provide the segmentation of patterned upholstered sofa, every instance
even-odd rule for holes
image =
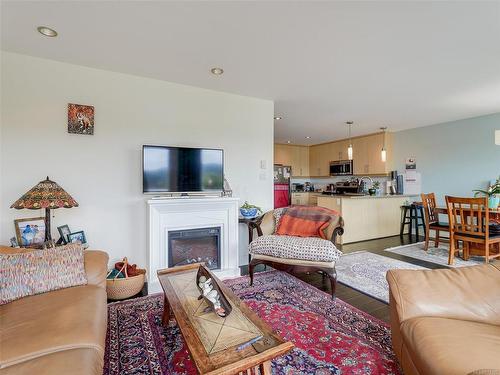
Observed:
[[[315,272],[319,271],[330,280],[332,297],[335,297],[336,279],[335,263],[342,254],[336,247],[340,236],[344,233],[343,224],[343,219],[339,216],[332,217],[330,224],[324,230],[324,236],[327,240],[315,237],[299,237],[275,235],[280,216],[275,214],[276,210],[271,210],[251,224],[259,237],[248,246],[251,259],[249,266],[250,281],[252,285],[255,267],[260,264],[268,265],[275,269],[291,273]]]

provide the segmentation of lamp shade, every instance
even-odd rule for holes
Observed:
[[[20,209],[42,209],[44,208],[48,209],[67,208],[78,207],[79,205],[68,193],[55,182],[50,180],[48,176],[46,179],[41,181],[27,192],[24,195],[11,205],[11,208]]]

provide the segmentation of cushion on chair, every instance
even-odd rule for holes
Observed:
[[[331,241],[326,240],[316,237],[301,237],[277,235],[266,235],[256,238],[249,246],[249,253],[270,256],[279,258],[296,259],[318,262],[333,262],[338,260],[342,254]]]
[[[339,212],[322,207],[314,206],[291,206],[283,209],[278,227],[276,229],[275,234],[302,237],[320,237],[326,240],[326,236],[324,230],[329,226],[331,222],[336,220],[339,216]]]
[[[277,228],[278,229],[282,214],[283,214],[284,208],[278,208],[273,210],[273,214],[275,222],[274,231],[273,233],[276,233]]]

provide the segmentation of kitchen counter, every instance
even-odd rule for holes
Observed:
[[[333,199],[340,198],[345,199],[343,198],[352,199],[371,199],[392,198],[418,198],[418,196],[414,195],[405,194],[401,194],[389,195],[391,194],[377,196],[363,195],[323,195],[322,193],[321,197],[324,197]]]
[[[338,211],[341,215],[344,221],[344,233],[341,237],[342,244],[398,235],[400,230],[401,208],[406,202],[415,200],[418,197],[414,195],[387,195],[379,196],[331,195],[322,195],[317,198],[317,205]]]

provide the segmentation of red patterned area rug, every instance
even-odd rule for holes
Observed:
[[[317,375],[336,374],[401,374],[391,346],[390,330],[388,325],[338,299],[333,301],[329,295],[288,274],[276,271],[255,274],[254,286],[250,287],[248,277],[226,280],[225,283],[280,335],[295,344],[296,348],[287,354],[274,360],[272,364],[273,374],[313,374]],[[173,318],[165,329],[161,324],[163,297],[159,294],[128,301],[108,304],[109,317],[104,370],[104,375],[145,374],[196,374],[195,366],[191,360],[179,329]]]

